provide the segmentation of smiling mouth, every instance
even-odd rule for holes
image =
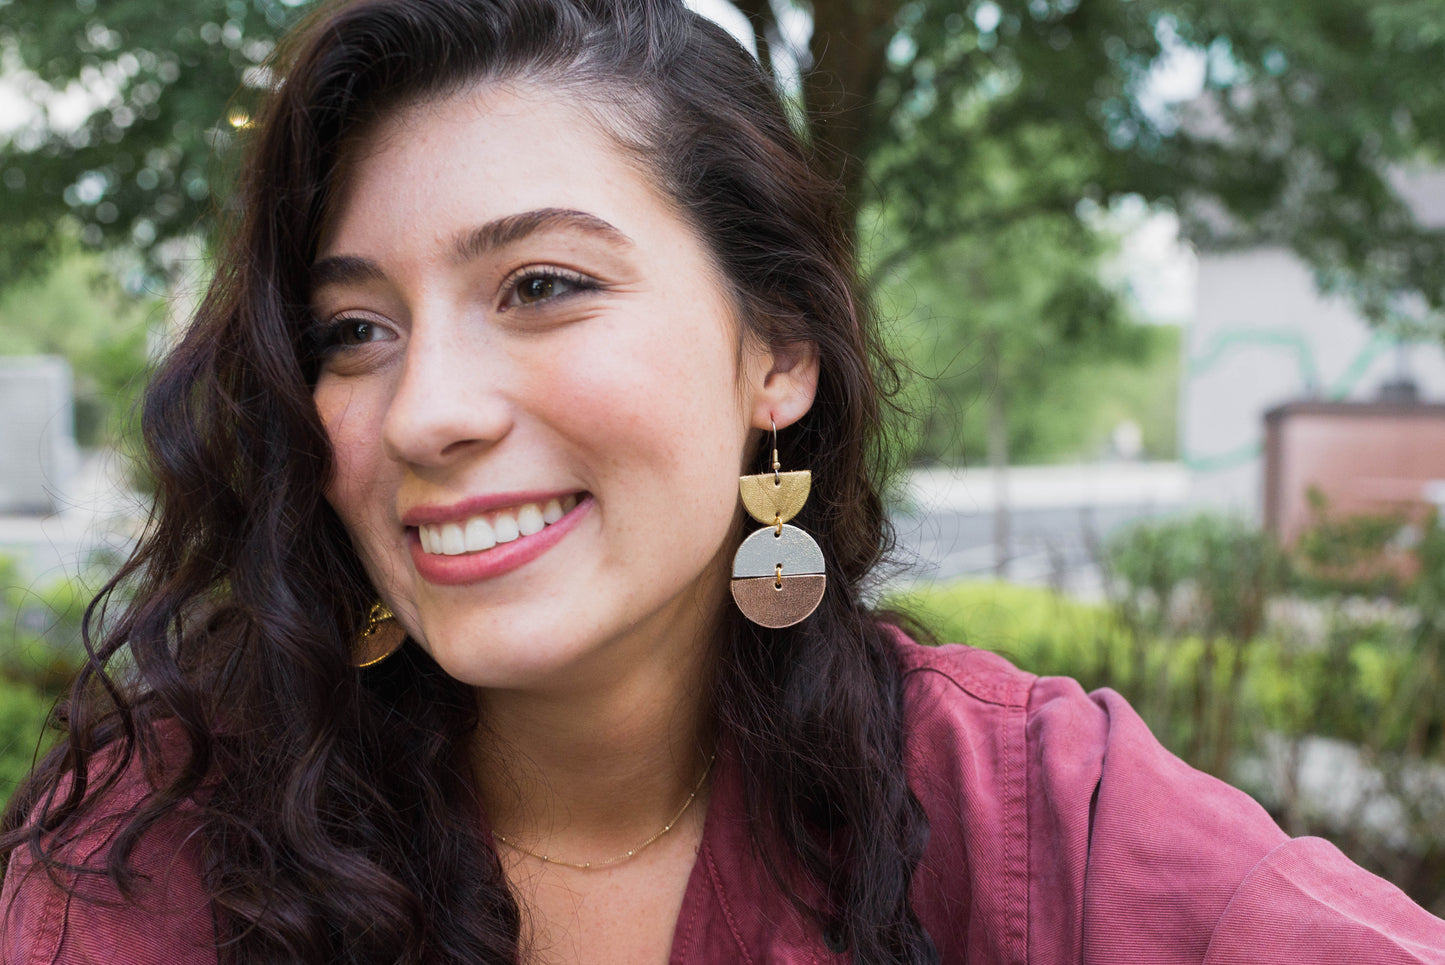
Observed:
[[[482,552],[523,537],[534,535],[561,519],[578,504],[577,494],[570,494],[564,497],[529,503],[481,514],[459,521],[421,525],[417,527],[422,550],[428,555],[457,556]]]

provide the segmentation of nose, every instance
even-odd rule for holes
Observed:
[[[504,438],[513,426],[513,408],[505,392],[503,372],[484,345],[452,316],[436,320],[415,316],[408,338],[401,373],[382,425],[383,444],[392,458],[419,466],[439,466],[469,451],[487,448]]]

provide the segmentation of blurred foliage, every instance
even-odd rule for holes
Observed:
[[[1164,697],[1163,689],[1149,687],[1149,647],[1160,636],[1188,636],[1199,641],[1199,664],[1192,676],[1189,697],[1190,736],[1185,756],[1197,765],[1220,775],[1228,770],[1235,751],[1237,714],[1250,652],[1264,631],[1267,604],[1285,587],[1289,571],[1284,555],[1267,533],[1240,519],[1210,515],[1153,521],[1126,529],[1112,540],[1105,557],[1106,578],[1115,590],[1114,614],[1130,640],[1130,687],[1145,706]]]
[[[1386,737],[1397,727],[1404,728],[1407,751],[1445,761],[1445,530],[1432,512],[1413,553],[1418,562],[1418,570],[1402,597],[1415,611],[1416,617],[1409,636],[1409,670],[1387,712],[1380,714],[1379,723]]]
[[[1181,329],[1175,326],[1150,325],[1136,335],[1143,344],[1138,360],[1127,356],[1064,367],[1036,394],[1031,394],[1027,401],[1037,399],[1038,417],[1033,420],[1035,428],[1024,438],[1025,446],[1015,448],[1015,452],[1038,452],[1030,460],[1053,461],[1096,458],[1110,451],[1113,431],[1123,423],[1132,422],[1140,428],[1140,457],[1147,460],[1172,460],[1178,458],[1178,406],[1181,372]]]
[[[37,590],[25,584],[14,561],[0,555],[0,804],[30,769],[38,751],[44,751],[56,735],[46,727],[55,700],[66,692],[85,656],[80,627],[83,615],[92,593],[82,582],[62,579]]]
[[[41,273],[0,289],[0,335],[7,354],[52,354],[67,358],[74,374],[75,435],[81,446],[116,445],[129,449],[136,434],[135,412],[147,362],[147,340],[150,321],[162,311],[159,299],[130,296],[119,285],[100,256],[72,249]]]
[[[53,698],[66,692],[75,674],[85,659],[85,650],[81,629],[85,611],[95,591],[90,579],[59,579],[39,587],[30,585],[20,577],[17,565],[7,557],[0,557],[0,679],[27,686]]]
[[[170,274],[166,242],[209,231],[217,198],[225,196],[235,155],[229,150],[237,130],[228,118],[244,123],[247,106],[269,81],[262,64],[271,53],[278,31],[296,17],[294,6],[274,0],[105,0],[8,0],[0,5],[0,53],[7,76],[42,109],[0,147],[6,231],[0,250],[0,277],[13,278],[57,253],[55,226],[68,217],[76,221],[85,244],[135,250],[155,272]],[[89,101],[94,110],[75,109]]]
[[[1111,605],[1079,603],[1044,588],[980,582],[960,582],[917,590],[895,599],[937,632],[939,638],[993,650],[1032,673],[1073,677],[1088,689],[1109,687],[1128,697],[1166,747],[1200,767],[1209,761],[1190,757],[1202,725],[1194,718],[1194,690],[1202,671],[1205,643],[1201,634],[1178,628],[1145,639],[1143,664],[1135,663],[1137,641]],[[1393,708],[1413,672],[1411,635],[1400,622],[1376,613],[1351,615],[1346,607],[1325,621],[1323,637],[1305,643],[1275,626],[1252,641],[1260,646],[1243,654],[1244,678],[1238,689],[1233,754],[1250,753],[1262,727],[1290,734],[1325,736],[1396,753],[1409,751],[1413,730]],[[1210,687],[1227,686],[1239,651],[1232,651],[1208,671]],[[1440,755],[1439,735],[1424,747],[1431,756]],[[1433,734],[1441,719],[1437,715],[1424,729]]]
[[[1413,532],[1409,515],[1403,512],[1332,514],[1327,495],[1312,485],[1306,492],[1309,514],[1309,526],[1297,541],[1294,550],[1297,566],[1295,583],[1301,592],[1317,595],[1345,593],[1402,597],[1417,569],[1415,558],[1402,546],[1402,536]]]
[[[784,40],[777,12],[797,16],[801,3],[737,0],[758,31],[759,51],[815,119],[809,133],[863,220],[875,278],[959,241],[971,250],[1001,230],[1036,218],[1083,222],[1124,194],[1175,208],[1187,217],[1195,238],[1216,242],[1262,235],[1288,243],[1307,256],[1329,286],[1351,289],[1377,318],[1412,294],[1437,307],[1445,300],[1445,249],[1439,232],[1420,232],[1394,197],[1386,172],[1397,162],[1439,158],[1445,145],[1445,93],[1437,81],[1445,34],[1421,26],[1441,22],[1444,0],[1221,0],[1205,5],[1187,0],[859,0],[805,5],[811,36]],[[167,240],[209,231],[235,162],[234,144],[262,91],[275,81],[267,65],[279,32],[299,16],[302,0],[3,0],[0,33],[5,69],[45,109],[0,147],[0,182],[7,230],[0,248],[0,278],[43,258],[63,217],[75,218],[87,243],[128,246],[165,271]],[[1203,53],[1206,101],[1188,111],[1156,102],[1150,78],[1180,47]],[[96,108],[81,120],[66,117],[62,101],[83,102],[87,95]],[[1081,234],[1066,240],[1087,257],[1091,243]],[[1022,318],[1019,326],[1038,321],[1063,332],[1068,321]],[[1229,212],[1227,237],[1220,236],[1218,212]]]
[[[997,231],[989,244],[944,244],[913,259],[889,288],[895,294],[886,311],[904,310],[895,339],[914,349],[915,368],[931,380],[917,387],[913,409],[924,414],[918,459],[960,460],[986,442],[991,463],[1007,463],[1021,458],[1010,443],[1035,420],[1020,418],[1019,404],[1035,400],[1057,370],[1116,354],[1138,354],[1143,341],[1124,317],[1122,303],[1103,283],[1098,267],[1102,250],[1099,236],[1073,219],[1056,216],[1023,219]],[[970,432],[957,423],[961,412],[983,423]]]
[[[38,759],[38,751],[43,751],[55,737],[46,730],[46,723],[54,700],[26,684],[0,679],[0,807],[8,798]]]
[[[990,418],[1002,418],[1007,434],[1005,452],[1010,465],[1098,459],[1111,454],[1111,432],[1124,421],[1140,427],[1143,458],[1168,459],[1176,457],[1177,405],[1180,371],[1180,330],[1172,326],[1138,325],[1123,317],[1113,296],[1098,281],[1097,264],[1073,261],[1070,253],[1037,240],[1019,247],[1003,244],[955,254],[950,248],[912,265],[885,284],[879,298],[891,345],[917,377],[909,382],[904,406],[917,415],[908,442],[914,464],[981,464],[986,458]],[[1019,319],[1049,318],[1065,324],[1019,324]],[[1077,297],[1074,315],[1059,306]],[[957,293],[971,289],[977,298],[965,301]],[[975,280],[960,280],[967,271],[977,268]]]
[[[1179,211],[1193,239],[1207,245],[1279,241],[1305,255],[1327,287],[1350,291],[1377,320],[1404,308],[1411,294],[1437,309],[1445,302],[1445,233],[1416,227],[1389,185],[1391,166],[1445,156],[1445,93],[1437,81],[1445,47],[1443,0],[1221,0],[1206,4],[1185,0],[858,0],[810,5],[816,26],[805,48],[790,51],[802,63],[801,98],[818,119],[812,129],[861,212],[875,277],[948,243],[987,244],[1000,229],[1040,216],[1082,219],[1127,194]],[[1192,104],[1164,104],[1152,81],[1180,50],[1196,51],[1204,63],[1204,97]],[[772,57],[786,46],[771,0],[742,0]]]
[[[1408,576],[1398,570],[1389,580],[1361,583],[1359,562],[1376,558],[1384,518],[1356,517],[1352,528],[1346,521],[1321,516],[1287,553],[1265,532],[1241,520],[1206,515],[1146,522],[1126,528],[1111,539],[1104,554],[1113,620],[1126,639],[1128,660],[1118,665],[1112,683],[1147,707],[1158,695],[1147,670],[1149,649],[1162,641],[1200,639],[1206,677],[1228,663],[1230,686],[1192,702],[1194,718],[1233,712],[1249,687],[1272,696],[1253,713],[1288,731],[1330,735],[1366,746],[1376,753],[1397,752],[1445,761],[1445,533],[1431,514],[1412,548],[1397,548],[1411,563]],[[1239,733],[1220,728],[1204,743],[1195,742],[1184,750],[1199,765],[1223,774]],[[1262,687],[1232,676],[1252,665],[1288,667],[1288,680]],[[1307,632],[1272,614],[1272,609],[1285,605],[1312,615]],[[1313,567],[1320,544],[1331,546],[1329,560],[1345,574],[1334,581]],[[1341,533],[1365,534],[1352,556],[1342,551]],[[1207,660],[1212,639],[1215,662]]]

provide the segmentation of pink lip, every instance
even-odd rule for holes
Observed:
[[[426,553],[422,548],[415,524],[411,524],[407,536],[414,565],[419,575],[428,582],[438,585],[459,585],[491,579],[516,569],[537,558],[565,537],[591,508],[595,501],[590,495],[583,495],[576,506],[555,523],[530,536],[523,536],[511,542],[499,544],[491,549],[468,554],[450,556]],[[422,516],[428,509],[423,507],[410,511],[403,521],[418,517],[428,524],[464,519],[501,506],[513,506],[517,502],[498,502],[492,497],[469,501],[445,508],[446,516]],[[477,506],[482,503],[490,504],[483,508]],[[536,501],[524,498],[521,502]]]
[[[524,491],[491,494],[469,498],[453,504],[426,504],[410,508],[400,518],[402,525],[413,528],[423,525],[434,525],[449,522],[459,522],[497,509],[518,507],[527,503],[535,503],[540,506],[552,499],[560,500],[569,495],[576,495],[581,500],[584,496],[580,492],[570,490],[566,491]]]

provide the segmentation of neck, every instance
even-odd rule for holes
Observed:
[[[708,765],[714,742],[706,709],[711,663],[712,626],[695,626],[682,633],[676,619],[663,621],[670,632],[648,633],[644,628],[606,647],[588,666],[545,689],[478,691],[483,727],[477,743],[476,762],[481,795],[492,827],[520,846],[581,862],[623,854],[673,819]],[[680,602],[679,611],[717,613],[692,599]]]

